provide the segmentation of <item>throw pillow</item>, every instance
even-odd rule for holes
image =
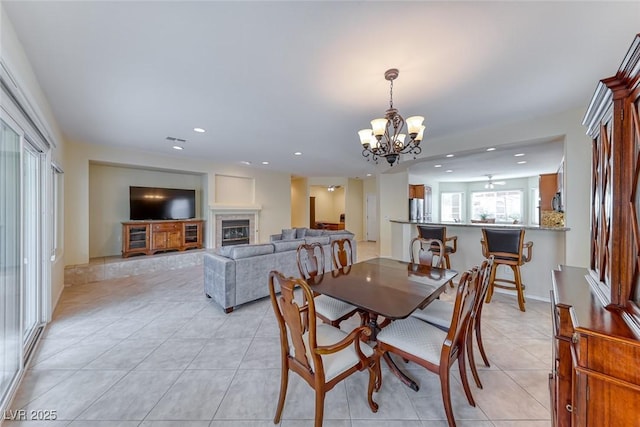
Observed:
[[[306,232],[305,238],[306,237],[317,237],[322,235],[322,231],[324,230],[316,229],[308,229]]]
[[[294,229],[282,229],[282,240],[292,240],[296,238],[296,230]]]
[[[307,230],[307,228],[296,228],[296,238],[299,239],[304,238],[306,234]]]

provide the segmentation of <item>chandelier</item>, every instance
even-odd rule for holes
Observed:
[[[391,167],[398,159],[400,154],[413,154],[415,158],[422,151],[420,145],[425,128],[422,124],[425,118],[421,116],[414,116],[407,118],[406,122],[410,139],[405,145],[406,134],[402,133],[405,123],[403,118],[393,106],[393,82],[399,75],[399,69],[388,69],[383,76],[390,82],[390,103],[384,117],[372,120],[371,123],[372,129],[363,129],[358,132],[363,149],[362,154],[368,160],[373,159],[377,164],[378,157],[384,157]]]

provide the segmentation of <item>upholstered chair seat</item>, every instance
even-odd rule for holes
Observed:
[[[314,299],[317,313],[321,313],[322,317],[330,324],[334,324],[338,323],[345,318],[353,315],[356,308],[352,305],[331,297],[324,295],[317,295]]]
[[[411,316],[439,327],[445,330],[448,330],[451,324],[454,307],[452,303],[438,299],[432,302],[426,307],[423,309],[419,309],[413,312]]]
[[[443,343],[448,333],[430,324],[413,317],[408,318],[397,320],[381,330],[377,336],[377,340],[385,343],[405,352],[409,353],[434,364],[438,364],[440,360]]]
[[[330,381],[360,363],[360,359],[352,344],[335,353],[323,355],[321,355],[325,378],[325,381]],[[340,329],[326,324],[318,324],[316,327],[316,340],[318,346],[330,346],[343,340],[349,335]],[[311,354],[311,347],[308,342],[309,338],[308,330],[303,336],[307,357],[311,362],[311,366],[315,372],[314,359]],[[362,352],[366,357],[372,357],[375,351],[367,344],[360,342],[359,345]],[[313,301],[317,301],[316,297]]]

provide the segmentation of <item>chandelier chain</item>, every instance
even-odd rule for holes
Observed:
[[[395,79],[391,79],[390,82],[390,109],[394,108],[393,107],[393,80]]]

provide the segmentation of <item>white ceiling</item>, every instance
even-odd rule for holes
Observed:
[[[252,161],[252,167],[284,171],[303,176],[364,176],[376,169],[362,158],[357,132],[388,107],[389,87],[382,75],[388,67],[401,69],[394,86],[394,104],[405,117],[417,114],[426,116],[425,158],[429,139],[457,132],[586,106],[599,79],[613,74],[639,28],[640,2],[326,2],[106,1],[68,1],[22,2],[2,0],[2,6],[14,26],[66,139],[130,148],[167,155],[229,163]],[[499,163],[487,170],[488,164],[475,161],[457,167],[458,171],[483,166],[473,174],[492,173],[500,179]],[[187,139],[184,151],[173,150],[166,136]],[[203,134],[194,133],[194,126],[208,130]],[[558,159],[547,156],[557,169]]]

